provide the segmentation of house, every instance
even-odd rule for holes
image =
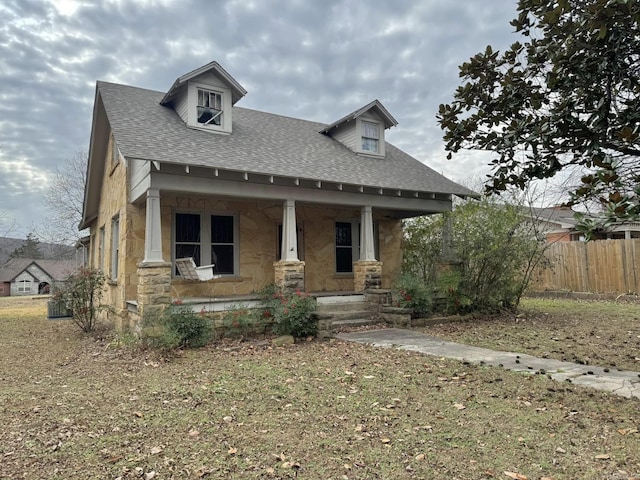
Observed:
[[[384,140],[386,131],[398,123],[377,99],[329,125],[238,107],[247,91],[215,61],[179,77],[166,92],[97,81],[93,114],[83,212],[80,229],[89,228],[89,265],[103,270],[109,278],[105,299],[114,307],[116,325],[127,326],[136,322],[142,315],[178,298],[229,297],[242,298],[273,282],[311,292],[361,292],[371,286],[390,287],[402,264],[402,219],[451,210],[452,196],[476,196],[472,191],[456,184]],[[181,278],[174,260],[191,256],[198,265],[214,264],[215,281],[198,283]]]
[[[577,230],[576,225],[578,221],[574,216],[576,213],[570,206],[564,205],[558,205],[544,208],[530,207],[528,214],[537,222],[549,243],[572,241],[585,241],[585,234]],[[608,227],[606,230],[602,229],[597,230],[593,235],[593,239],[623,239],[640,238],[640,222],[626,222],[624,223],[616,223]]]
[[[45,294],[50,293],[51,286],[56,282],[62,281],[75,270],[75,265],[73,261],[65,260],[37,260],[22,258],[16,258],[10,260],[0,268],[0,296],[12,296]]]

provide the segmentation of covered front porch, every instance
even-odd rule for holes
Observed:
[[[402,265],[402,218],[449,210],[451,203],[451,195],[373,188],[344,184],[334,184],[282,177],[256,177],[238,172],[204,171],[193,177],[194,168],[186,172],[178,166],[154,165],[153,173],[132,189],[132,207],[126,216],[129,221],[127,251],[126,288],[122,298],[133,322],[147,311],[162,308],[177,299],[186,300],[196,308],[212,303],[217,308],[224,309],[226,304],[245,302],[266,286],[274,283],[286,289],[310,292],[362,292],[368,289],[390,288]],[[175,259],[193,257],[197,265],[215,264],[216,280],[199,282],[182,278],[176,268]]]

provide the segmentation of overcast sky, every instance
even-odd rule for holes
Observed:
[[[400,124],[387,133],[387,140],[455,181],[465,181],[488,173],[484,157],[464,153],[447,162],[435,116],[439,104],[449,102],[459,82],[458,65],[490,44],[501,51],[517,39],[508,22],[516,16],[516,0],[344,0],[252,0],[94,0],[0,0],[0,208],[17,226],[10,236],[21,237],[46,222],[47,208],[44,199],[53,172],[78,151],[87,151],[96,80],[104,80],[166,92],[177,77],[215,59],[249,92],[237,105],[284,115],[329,123],[378,98]]]

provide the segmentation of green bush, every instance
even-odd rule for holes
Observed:
[[[314,314],[317,305],[316,300],[307,293],[298,291],[292,294],[288,294],[274,285],[270,285],[263,290],[260,295],[264,311],[263,314],[266,317],[271,317],[273,322],[273,332],[279,335],[291,335],[296,338],[303,338],[317,334],[318,328],[317,321]]]
[[[183,305],[181,301],[177,301],[166,307],[159,317],[144,318],[143,323],[143,341],[146,345],[158,348],[172,349],[179,348],[196,348],[206,345],[212,338],[213,331],[210,319],[206,316],[205,312],[195,313],[190,305]]]
[[[396,280],[393,290],[393,305],[404,308],[411,308],[413,311],[412,316],[417,317],[423,316],[427,314],[431,311],[433,300],[432,295],[433,289],[419,278],[413,275],[407,274],[403,274]]]
[[[440,298],[444,301],[441,307],[446,314],[466,313],[472,309],[472,301],[463,292],[460,287],[462,280],[461,272],[451,271],[439,273],[436,284],[436,289]]]

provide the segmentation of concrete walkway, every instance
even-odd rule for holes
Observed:
[[[543,373],[558,381],[570,380],[572,384],[589,387],[610,392],[628,398],[640,398],[640,373],[636,372],[612,370],[594,366],[577,364],[551,359],[539,358],[524,354],[497,351],[450,342],[415,331],[394,328],[335,334],[336,338],[347,341],[370,344],[381,347],[389,347],[418,352],[429,355],[455,359],[474,363],[501,367],[514,371],[532,373]]]

